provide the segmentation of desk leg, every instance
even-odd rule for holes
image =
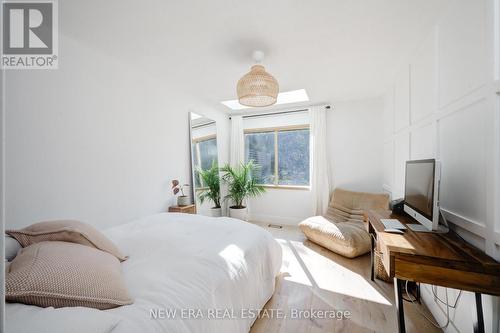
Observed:
[[[405,322],[404,315],[403,300],[402,296],[403,280],[401,280],[395,277],[394,279],[395,297],[395,302],[398,314],[398,332],[403,333],[405,333]]]
[[[482,304],[481,293],[475,293],[476,307],[477,316],[476,320],[473,324],[473,327],[474,333],[483,333],[485,332],[484,327],[484,322]]]
[[[374,281],[375,260],[375,255],[374,250],[375,244],[374,237],[371,233],[370,235],[371,243],[371,281]]]

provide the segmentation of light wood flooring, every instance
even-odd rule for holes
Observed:
[[[272,309],[281,309],[284,313],[292,314],[292,309],[347,310],[351,314],[349,319],[313,319],[269,318],[265,316],[256,320],[250,333],[284,333],[363,332],[397,332],[397,319],[394,304],[394,285],[376,279],[375,283],[370,281],[370,254],[353,259],[348,259],[333,253],[307,240],[297,227],[285,226],[281,229],[269,228],[266,224],[256,223],[271,232],[283,248],[283,261],[280,275],[277,279],[275,294],[266,305],[270,315]],[[432,318],[425,306],[404,302],[407,332],[442,332],[426,320],[418,311],[422,311]]]

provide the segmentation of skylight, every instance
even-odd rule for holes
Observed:
[[[282,92],[278,94],[277,101],[274,105],[287,104],[292,103],[309,101],[309,98],[305,89],[295,90],[286,92]],[[236,100],[228,100],[220,102],[227,107],[233,110],[239,110],[251,108],[247,106],[242,105]]]

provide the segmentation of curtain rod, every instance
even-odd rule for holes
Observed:
[[[305,108],[305,109],[292,110],[286,111],[281,111],[275,112],[263,113],[257,114],[243,115],[242,118],[249,118],[262,117],[267,116],[284,114],[297,113],[305,112],[309,110],[309,108]],[[330,109],[331,108],[330,105],[326,105],[325,107],[326,109]],[[230,115],[229,119],[233,118]]]

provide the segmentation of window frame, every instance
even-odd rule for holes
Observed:
[[[244,129],[244,135],[248,134],[261,133],[267,133],[274,132],[274,157],[275,161],[274,166],[274,184],[258,184],[266,188],[277,189],[300,190],[305,190],[309,191],[311,188],[310,181],[311,183],[310,174],[309,177],[309,185],[282,185],[278,184],[279,180],[279,163],[278,134],[280,132],[300,130],[310,130],[310,124],[302,124],[300,125],[278,126],[259,128],[254,128]],[[309,148],[309,155],[310,153],[310,146]]]

